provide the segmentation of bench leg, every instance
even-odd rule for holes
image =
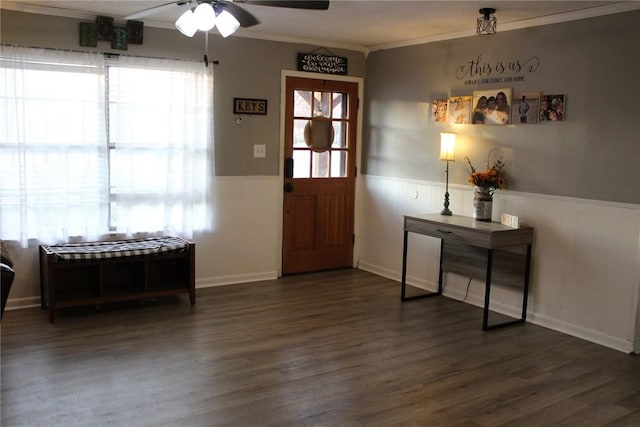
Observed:
[[[190,302],[193,307],[195,304],[195,244],[191,243],[189,246],[189,290]]]

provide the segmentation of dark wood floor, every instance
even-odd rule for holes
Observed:
[[[48,324],[46,313],[36,309],[6,312],[2,325],[2,426],[374,426],[413,425],[417,426],[640,425],[640,359],[530,324],[483,332],[481,328],[482,309],[442,297],[400,303],[398,283],[356,269],[288,277],[271,281],[198,290],[196,307],[191,308],[186,297],[130,306],[80,312],[60,312],[56,324]]]

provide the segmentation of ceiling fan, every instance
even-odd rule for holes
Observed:
[[[178,0],[145,9],[127,16],[123,19],[134,20],[172,9],[181,10],[188,9],[176,20],[176,27],[185,35],[192,37],[197,30],[207,32],[215,26],[225,38],[241,27],[250,27],[260,23],[254,15],[240,7],[235,3],[244,3],[254,5],[313,10],[327,10],[329,6],[329,1],[313,0],[292,0],[288,1],[252,0]]]

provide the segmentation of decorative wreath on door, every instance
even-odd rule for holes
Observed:
[[[309,120],[305,126],[304,133],[304,139],[307,145],[312,151],[321,153],[327,151],[331,146],[333,142],[335,133],[331,119],[323,116],[317,116]]]

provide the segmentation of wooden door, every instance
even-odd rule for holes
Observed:
[[[358,84],[354,82],[287,77],[285,115],[285,160],[283,232],[283,274],[298,273],[353,266],[355,180],[356,170],[356,144],[358,95]]]

